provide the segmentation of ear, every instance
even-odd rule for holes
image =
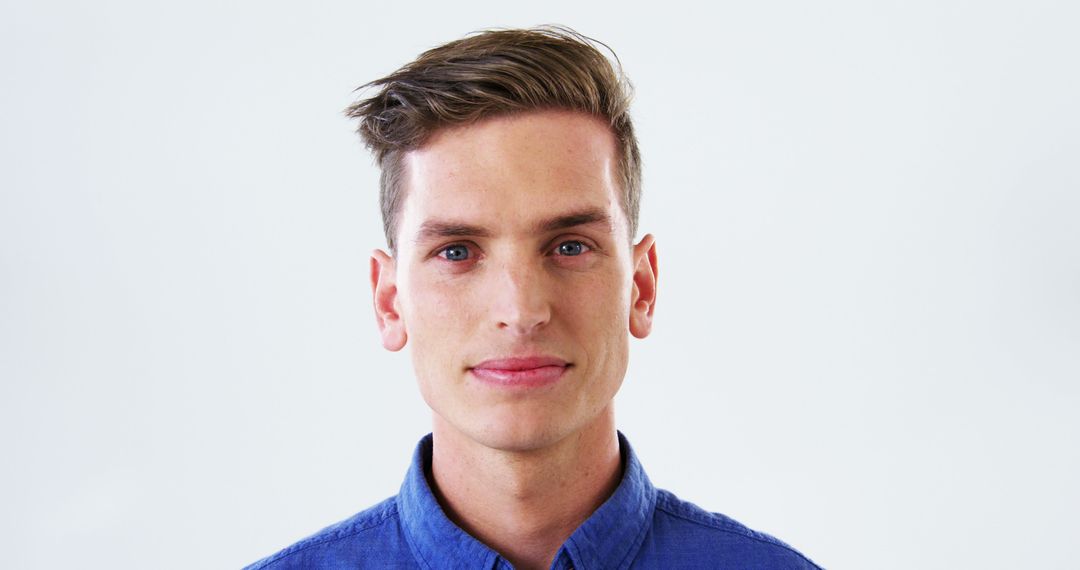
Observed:
[[[629,330],[636,338],[646,338],[651,332],[652,320],[656,299],[658,270],[655,240],[651,234],[647,234],[633,247],[632,256],[632,261],[634,265],[633,282],[629,320]]]
[[[370,262],[370,274],[376,320],[381,335],[384,348],[391,351],[399,351],[404,347],[407,341],[407,335],[404,322],[400,314],[397,297],[396,274],[396,260],[381,250],[375,250],[372,255]]]

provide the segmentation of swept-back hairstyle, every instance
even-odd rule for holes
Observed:
[[[640,155],[629,112],[632,90],[613,51],[614,64],[594,45],[598,43],[566,27],[543,27],[539,28],[483,31],[429,50],[393,73],[364,85],[359,89],[376,88],[377,93],[346,108],[346,115],[359,120],[358,132],[381,168],[380,205],[388,247],[394,253],[398,217],[403,200],[403,159],[406,152],[419,148],[438,130],[495,116],[534,110],[557,109],[579,111],[600,118],[610,125],[616,141],[618,175],[624,188],[622,206],[628,220],[631,240],[636,234],[641,185]]]

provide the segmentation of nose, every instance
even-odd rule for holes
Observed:
[[[492,309],[496,326],[501,330],[518,335],[528,335],[536,332],[549,322],[551,317],[551,307],[548,296],[548,286],[542,269],[525,264],[520,263],[502,268],[493,277],[493,302]]]

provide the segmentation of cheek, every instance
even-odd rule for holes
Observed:
[[[478,319],[482,314],[473,290],[445,280],[430,279],[413,281],[399,291],[401,298],[401,311],[411,349],[414,367],[421,381],[433,380],[456,371],[465,352],[463,345],[474,334]]]
[[[402,315],[409,329],[410,337],[414,334],[425,335],[438,334],[460,329],[460,325],[473,319],[478,313],[475,287],[470,287],[460,279],[434,278],[427,276],[418,279],[413,279],[399,290],[402,300]]]
[[[566,282],[558,293],[561,299],[565,300],[579,319],[586,319],[595,326],[614,327],[623,316],[628,317],[628,309],[630,290],[623,282],[619,274],[594,274]]]
[[[613,275],[598,275],[577,282],[561,293],[562,309],[566,329],[577,344],[588,352],[590,372],[606,377],[617,377],[625,366],[628,350],[629,290]]]

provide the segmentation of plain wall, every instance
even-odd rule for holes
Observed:
[[[646,165],[642,229],[657,236],[661,277],[655,333],[632,346],[631,368],[617,402],[619,426],[631,438],[655,484],[787,541],[829,569],[1071,568],[1080,556],[1080,418],[1080,111],[1078,8],[1067,2],[659,2],[639,9],[621,2],[453,3],[97,2],[4,0],[0,13],[0,540],[6,568],[238,568],[397,492],[416,441],[429,430],[429,414],[417,392],[406,353],[386,353],[377,341],[367,278],[367,256],[383,244],[376,203],[378,173],[342,113],[360,83],[382,76],[430,47],[485,27],[565,23],[614,47],[638,90],[634,111]]]

